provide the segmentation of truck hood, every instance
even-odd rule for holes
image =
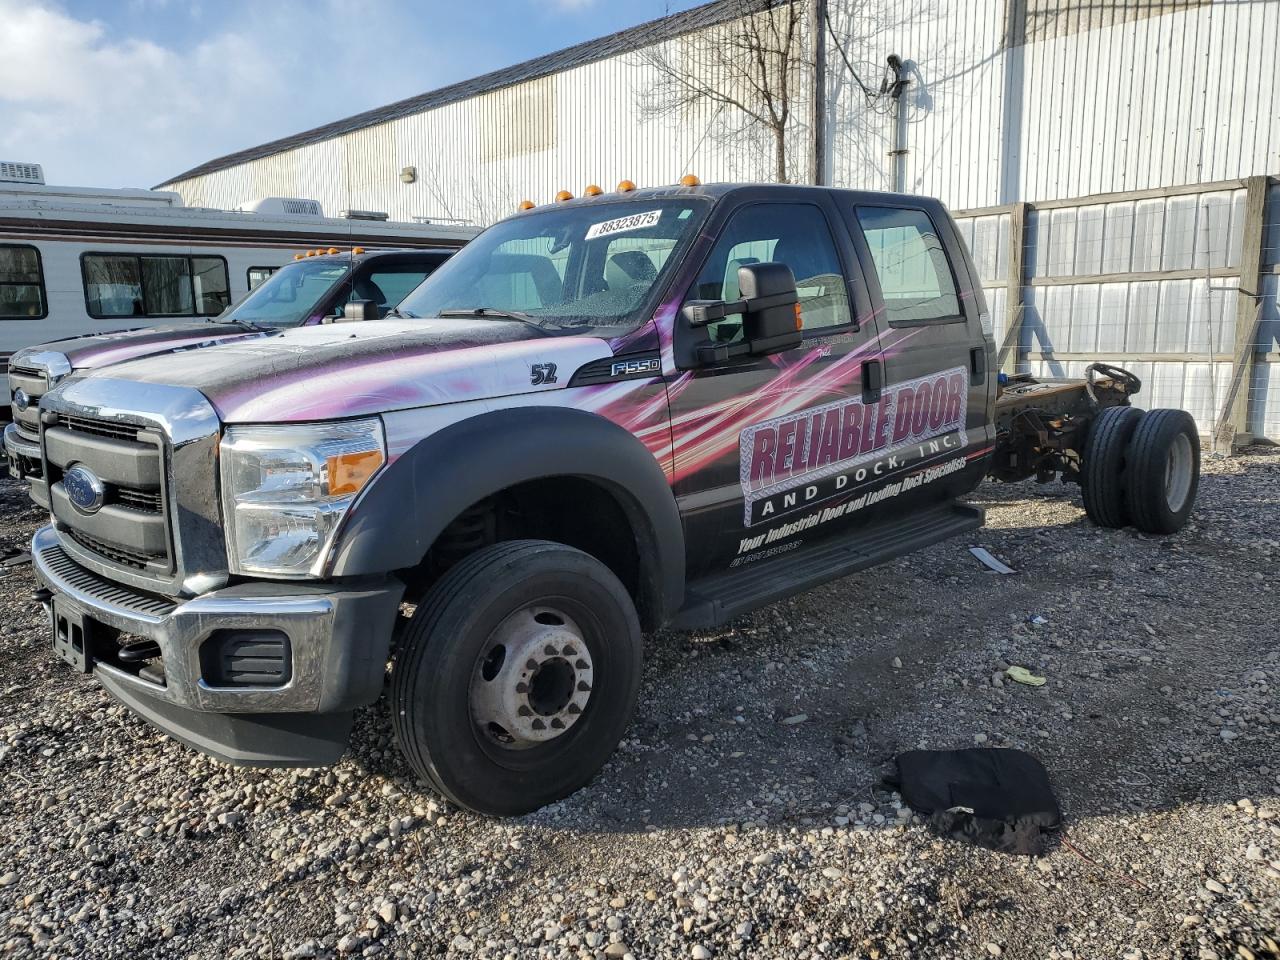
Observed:
[[[33,351],[55,350],[65,356],[74,370],[95,368],[153,354],[177,350],[188,350],[236,339],[257,338],[273,335],[242,323],[215,323],[202,320],[142,328],[114,331],[51,342],[29,349]]]
[[[542,334],[521,322],[490,319],[388,319],[379,321],[294,328],[266,338],[229,340],[204,349],[167,353],[119,363],[86,376],[94,378],[187,386],[202,391],[225,423],[307,421],[374,414],[403,409],[562,388],[579,365],[613,355],[608,343],[600,338]],[[532,367],[555,363],[550,381]]]

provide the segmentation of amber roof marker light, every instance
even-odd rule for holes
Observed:
[[[359,255],[365,253],[365,248],[360,246],[356,246],[351,249],[351,254],[355,255]]]
[[[532,201],[526,199],[521,201],[517,206],[518,211],[524,211],[532,209],[536,206]]]
[[[680,185],[687,187],[696,187],[701,185],[700,179],[694,174],[690,173],[683,176],[680,181]]]
[[[560,190],[555,196],[555,202],[565,202],[574,198],[572,193],[566,190]]]
[[[586,196],[592,197],[601,195],[603,191],[597,184],[591,184],[584,188],[583,195]]]
[[[622,179],[617,186],[617,192],[624,193],[636,190],[636,184],[632,181],[628,179]]]

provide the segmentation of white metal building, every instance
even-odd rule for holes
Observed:
[[[1123,363],[1147,376],[1146,400],[1192,409],[1206,431],[1230,420],[1235,432],[1280,439],[1280,318],[1280,188],[1273,181],[1280,163],[1280,0],[829,0],[831,29],[843,56],[829,55],[826,170],[833,185],[935,194],[961,213],[999,321],[1012,329],[1013,362],[1025,368],[1075,372],[1093,357]],[[315,197],[327,208],[386,209],[395,219],[456,216],[484,224],[507,214],[522,197],[545,203],[558,191],[630,178],[641,185],[671,183],[690,170],[706,181],[771,179],[774,164],[767,143],[728,141],[717,133],[725,118],[707,109],[651,118],[637,109],[655,79],[642,51],[661,43],[676,61],[704,34],[741,15],[745,0],[720,1],[203,164],[162,184],[196,205],[231,207],[267,195]],[[861,96],[848,67],[878,85],[888,54],[901,56],[908,83],[899,102]],[[802,120],[794,125],[790,157],[797,179],[808,171],[810,134]],[[761,9],[791,0],[751,0]]]

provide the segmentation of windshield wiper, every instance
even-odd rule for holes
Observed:
[[[438,311],[437,315],[442,318],[455,317],[463,317],[509,319],[522,322],[541,330],[557,330],[562,329],[559,325],[545,318],[541,318],[519,311],[485,307],[475,307],[473,308],[449,308]]]

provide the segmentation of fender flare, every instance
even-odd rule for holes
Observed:
[[[653,620],[666,623],[683,602],[685,582],[685,544],[679,510],[665,474],[654,455],[630,432],[597,414],[563,407],[524,407],[493,411],[464,419],[421,440],[379,474],[351,508],[330,556],[330,574],[338,578],[390,572],[418,565],[444,528],[467,507],[519,483],[559,476],[573,476],[593,481],[608,491],[621,505],[637,538],[642,597],[652,605]]]

